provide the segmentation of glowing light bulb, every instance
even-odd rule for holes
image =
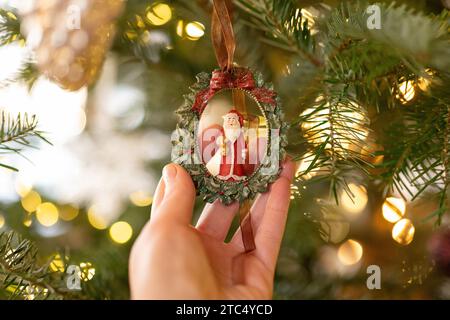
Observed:
[[[347,185],[351,193],[351,196],[344,190],[342,191],[341,196],[341,205],[345,212],[353,216],[359,215],[366,207],[368,200],[367,191],[364,186],[361,186],[351,183]]]
[[[401,219],[404,216],[406,208],[406,205],[404,200],[400,198],[392,197],[388,197],[385,201],[382,206],[382,211],[384,219],[388,221],[389,222],[394,223]]]
[[[79,264],[80,268],[80,272],[79,276],[82,280],[86,282],[87,281],[92,280],[95,275],[96,271],[96,270],[90,262],[83,262]]]
[[[361,260],[363,253],[363,249],[361,245],[361,244],[354,240],[350,239],[349,239],[341,245],[338,250],[338,257],[341,262],[345,265],[351,265],[355,264]]]
[[[49,202],[44,202],[37,207],[36,212],[36,217],[39,223],[44,226],[48,227],[52,226],[57,223],[58,219],[58,211],[57,207],[53,204]]]
[[[415,232],[415,228],[412,222],[408,219],[400,219],[394,226],[392,230],[392,238],[398,243],[402,245],[407,245],[411,243],[414,237]]]
[[[93,206],[88,209],[87,215],[89,223],[95,228],[101,230],[102,230],[106,229],[108,225],[106,221],[97,211],[96,207],[94,206]]]
[[[189,22],[185,27],[186,34],[188,39],[191,40],[195,41],[199,39],[204,35],[205,31],[205,27],[202,23],[195,21],[193,22]]]
[[[65,270],[65,263],[63,259],[60,255],[61,254],[56,254],[52,260],[50,264],[50,269],[55,272],[64,272]]]
[[[21,200],[22,207],[28,212],[34,212],[41,203],[41,198],[39,194],[37,192],[33,191],[29,191]]]
[[[4,216],[0,214],[0,229],[1,229],[3,228],[5,224],[5,220]]]
[[[397,100],[398,98],[402,104],[406,104],[412,100],[415,96],[415,85],[413,81],[411,80],[405,80],[400,83],[398,88],[398,92],[396,96]]]
[[[115,242],[121,244],[123,244],[129,241],[132,236],[133,232],[133,230],[130,224],[124,221],[118,221],[111,226],[109,232],[111,239]]]
[[[147,9],[146,17],[148,21],[152,24],[156,26],[160,26],[166,24],[172,17],[172,11],[169,5],[168,5],[164,3],[155,3]]]
[[[69,205],[64,205],[62,206],[61,206],[59,211],[59,215],[61,219],[66,221],[70,221],[74,219],[78,216],[79,212],[79,208],[77,206]]]
[[[143,191],[138,191],[131,193],[129,197],[132,203],[137,206],[141,207],[145,207],[151,205],[153,200],[153,199],[150,193]]]

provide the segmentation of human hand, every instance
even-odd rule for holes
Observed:
[[[290,185],[295,171],[293,162],[288,161],[283,164],[282,174],[270,187],[270,191],[259,195],[252,207],[252,225],[255,238],[256,249],[248,253],[244,252],[240,230],[238,229],[228,244],[224,242],[234,216],[238,210],[238,203],[226,207],[219,202],[206,205],[195,227],[191,225],[196,190],[189,175],[180,165],[168,164],[163,171],[163,176],[156,190],[151,212],[151,219],[144,227],[134,244],[130,255],[129,266],[129,274],[131,298],[136,299],[268,299],[272,297],[274,273],[279,250],[284,231],[290,199]]]

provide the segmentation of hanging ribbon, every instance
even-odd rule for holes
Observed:
[[[231,71],[233,67],[233,63],[235,48],[235,39],[233,30],[231,16],[231,0],[213,0],[213,6],[211,30],[212,41],[218,63],[221,69]]]
[[[218,90],[225,88],[238,88],[250,90],[254,90],[255,86],[253,77],[250,72],[244,72],[245,69],[233,67],[234,54],[236,46],[231,17],[231,0],[213,0],[213,8],[211,28],[212,41],[216,57],[221,70],[213,72],[209,89],[199,94],[194,104],[193,108],[201,113],[210,97]],[[250,215],[250,211],[251,201],[247,199],[240,203],[239,212],[240,226],[243,244],[246,252],[249,252],[255,249],[254,239]]]

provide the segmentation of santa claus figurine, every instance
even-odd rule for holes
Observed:
[[[234,109],[233,109],[223,116],[223,126],[221,134],[216,139],[216,152],[206,165],[207,168],[211,174],[222,180],[229,181],[237,181],[244,180],[247,176],[246,170],[247,146],[244,136],[243,127],[243,115]]]

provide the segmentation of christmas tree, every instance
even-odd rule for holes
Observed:
[[[298,165],[287,227],[276,274],[275,299],[450,298],[449,266],[450,106],[450,23],[449,1],[354,1],[234,0],[232,13],[236,44],[235,63],[260,71],[279,93],[290,126],[288,152]],[[131,245],[148,218],[154,190],[163,165],[170,161],[170,136],[176,124],[175,111],[183,102],[183,96],[199,72],[217,69],[210,38],[211,2],[204,0],[143,1],[100,0],[80,8],[68,0],[60,0],[51,5],[43,1],[25,1],[23,5],[8,3],[0,10],[0,147],[2,154],[0,158],[0,298],[31,299],[128,299],[127,261]],[[378,267],[382,273],[382,284],[370,286],[366,277]],[[196,210],[198,215],[203,204],[199,201]]]

